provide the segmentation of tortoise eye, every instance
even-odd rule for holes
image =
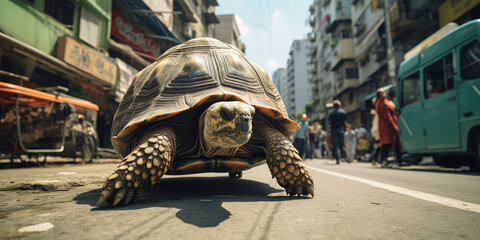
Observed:
[[[223,119],[229,121],[233,119],[234,119],[235,115],[234,110],[229,106],[223,105],[220,109],[220,115],[222,118]]]

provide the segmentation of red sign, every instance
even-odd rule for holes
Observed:
[[[115,9],[112,9],[112,21],[111,34],[121,43],[129,45],[134,50],[141,53],[152,56],[154,59],[160,55],[160,47],[158,43],[141,31],[134,28],[130,22]]]

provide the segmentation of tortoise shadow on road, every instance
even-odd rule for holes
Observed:
[[[281,201],[300,199],[308,199],[308,197],[268,196],[269,194],[283,192],[283,190],[274,188],[265,183],[244,179],[231,180],[225,177],[186,177],[176,178],[165,178],[152,189],[147,189],[142,200],[126,206],[114,208],[95,207],[99,196],[100,189],[93,190],[80,194],[73,199],[78,204],[87,204],[93,207],[92,211],[116,211],[140,209],[156,207],[171,208],[177,208],[181,210],[176,213],[176,217],[186,223],[194,225],[198,227],[216,227],[222,222],[230,218],[231,214],[228,210],[222,207],[223,202],[258,202]]]

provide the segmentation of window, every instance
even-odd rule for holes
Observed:
[[[345,29],[341,30],[341,38],[343,39],[347,39],[352,38],[352,31],[348,29]]]
[[[80,25],[79,38],[94,47],[99,47],[100,43],[101,27],[101,20],[96,16],[85,8],[83,7],[82,6],[81,12]]]
[[[480,76],[480,45],[477,39],[461,49],[460,57],[461,61],[461,75],[463,79],[470,79],[479,78]]]
[[[71,28],[73,24],[74,8],[74,3],[69,0],[62,1],[52,0],[46,0],[45,3],[45,7],[44,9],[45,13],[51,16],[60,22],[66,25]]]
[[[419,81],[420,79],[418,71],[402,80],[402,104],[400,105],[404,106],[418,102],[420,99],[420,88]]]
[[[346,68],[345,71],[347,80],[348,79],[357,79],[358,77],[358,69],[356,68]]]
[[[434,97],[443,93],[453,88],[454,84],[453,77],[453,64],[452,62],[453,58],[451,53],[440,60],[436,62],[425,68],[424,72],[425,76],[425,98],[429,98]]]

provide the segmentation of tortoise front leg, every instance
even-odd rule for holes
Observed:
[[[277,130],[273,128],[269,128],[265,146],[266,152],[266,158],[272,177],[276,177],[278,184],[285,188],[287,194],[291,196],[298,195],[310,195],[314,196],[314,184],[310,174],[302,163],[302,160],[294,146],[292,145],[291,141]]]
[[[144,187],[150,183],[151,187],[161,179],[171,165],[175,152],[175,136],[173,130],[166,128],[161,128],[154,131],[154,133],[142,139],[139,144],[131,153],[127,155],[114,173],[109,176],[101,192],[99,200],[97,204],[99,206],[106,201],[114,206],[123,201],[123,205],[127,205],[132,199],[138,200],[142,195]]]

